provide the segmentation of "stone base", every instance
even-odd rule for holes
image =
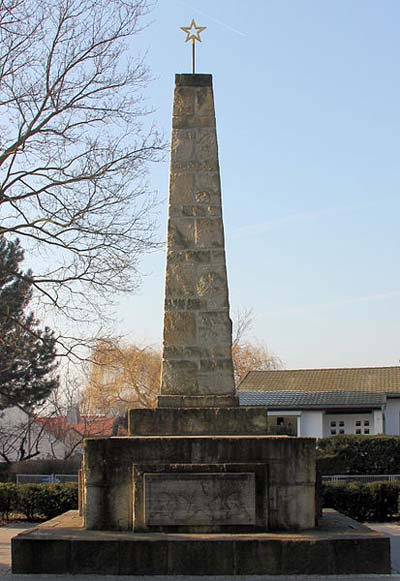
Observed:
[[[93,531],[84,530],[77,511],[70,511],[27,532],[22,533],[12,539],[12,573],[17,574],[76,574],[129,575],[293,575],[390,574],[390,539],[332,510],[326,510],[319,527],[308,531],[253,534],[226,534],[218,535],[176,534]]]
[[[155,533],[220,533],[265,532],[269,530],[299,530],[313,528],[316,519],[315,500],[315,440],[310,438],[258,435],[231,435],[193,436],[137,436],[85,439],[83,467],[83,511],[85,527],[91,530],[113,530]]]
[[[230,408],[239,406],[239,398],[235,395],[203,395],[199,396],[189,395],[160,395],[158,398],[158,408],[177,408],[181,409],[188,408]]]
[[[268,434],[268,419],[266,407],[246,407],[228,408],[180,408],[129,409],[129,421],[128,434],[134,436],[177,435],[264,435]]]

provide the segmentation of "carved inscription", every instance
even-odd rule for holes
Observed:
[[[152,474],[148,473],[144,475],[145,497],[145,521],[148,526],[185,525],[195,526],[210,525],[248,525],[255,524],[255,475],[251,473],[156,473]]]

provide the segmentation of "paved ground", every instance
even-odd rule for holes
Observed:
[[[265,581],[385,581],[400,581],[400,526],[391,523],[383,524],[369,524],[371,528],[390,536],[391,540],[393,575],[369,575],[319,576],[245,576],[227,577],[223,576],[191,577],[184,576],[176,577],[167,576],[145,577],[121,576],[97,576],[89,575],[75,576],[53,575],[12,575],[10,571],[11,554],[10,547],[11,537],[35,525],[18,523],[5,527],[0,527],[0,573],[1,581],[49,581],[53,580],[62,581],[166,581]]]
[[[377,531],[385,534],[390,536],[391,542],[391,553],[392,571],[395,573],[400,574],[400,524],[390,523],[369,523],[369,527]]]

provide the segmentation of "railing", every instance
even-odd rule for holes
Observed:
[[[322,475],[322,482],[337,482],[341,481],[348,482],[366,482],[387,481],[392,482],[400,480],[400,474],[387,474],[383,475]]]
[[[71,482],[78,482],[78,474],[16,474],[16,481],[17,485],[27,483],[49,484]]]

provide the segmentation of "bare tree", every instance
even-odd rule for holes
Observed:
[[[91,413],[98,413],[112,415],[123,415],[130,407],[155,407],[160,383],[161,353],[149,347],[141,347],[135,344],[125,345],[118,340],[98,342],[92,358],[88,383],[83,394],[83,405]]]
[[[163,145],[158,135],[145,116],[147,112],[143,107],[142,91],[150,79],[142,57],[133,56],[133,42],[148,11],[148,0],[0,0],[0,234],[8,238],[17,236],[40,268],[32,277],[33,286],[40,294],[42,303],[50,304],[75,321],[87,320],[101,300],[108,300],[116,292],[133,290],[138,280],[138,260],[142,253],[155,247],[153,236],[153,201],[146,182],[147,163],[159,160]]]
[[[280,358],[273,354],[271,354],[266,345],[262,343],[248,340],[247,335],[253,324],[254,317],[251,309],[240,309],[235,312],[233,320],[233,333],[232,354],[234,369],[235,382],[237,386],[249,371],[262,370],[278,369],[282,367],[282,362]]]

